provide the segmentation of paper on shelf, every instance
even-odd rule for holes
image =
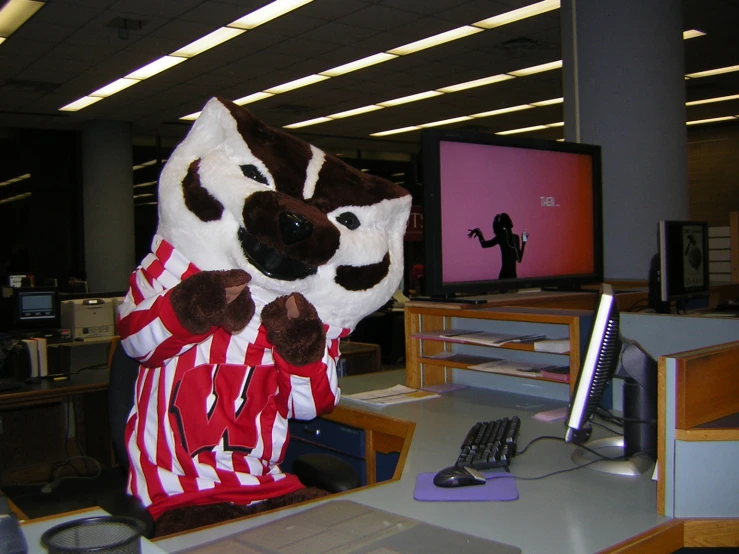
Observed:
[[[534,350],[539,352],[560,353],[567,353],[570,349],[570,343],[569,339],[549,339],[545,340],[541,340],[534,342]]]
[[[349,399],[366,404],[379,407],[440,397],[440,395],[434,392],[415,389],[401,385],[396,385],[386,389],[368,391],[347,395],[343,395],[342,398]]]
[[[531,363],[506,360],[493,360],[491,361],[475,365],[468,367],[471,369],[496,373],[501,373],[515,375],[541,375],[541,368]]]

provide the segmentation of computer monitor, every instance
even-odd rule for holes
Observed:
[[[659,286],[661,307],[658,311],[669,311],[673,302],[678,304],[678,312],[684,303],[695,298],[708,297],[710,293],[708,258],[708,224],[703,222],[661,220],[658,225],[658,242],[659,270],[656,276]]]
[[[625,338],[620,333],[619,312],[615,295],[612,286],[603,283],[595,309],[593,323],[586,350],[569,407],[566,421],[565,442],[583,445],[608,457],[622,459],[605,461],[591,465],[593,469],[623,475],[638,475],[646,469],[656,457],[657,417],[657,362],[635,342]],[[623,409],[624,435],[588,442],[592,433],[592,420],[603,399],[607,388],[617,374],[624,376]],[[597,459],[594,454],[578,448],[573,454],[573,460],[581,465]]]
[[[437,129],[423,132],[421,149],[424,204],[425,295],[438,298],[491,293],[519,289],[545,287],[575,289],[584,284],[600,283],[603,279],[602,246],[601,151],[599,146],[450,130]]]
[[[20,288],[14,289],[13,300],[13,316],[12,327],[17,330],[24,330],[45,329],[57,327],[56,292],[51,288]]]

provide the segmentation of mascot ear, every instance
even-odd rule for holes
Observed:
[[[183,142],[183,146],[188,149],[193,149],[200,153],[205,152],[221,144],[225,141],[225,129],[230,126],[235,128],[235,122],[229,111],[220,98],[214,97],[208,101]]]

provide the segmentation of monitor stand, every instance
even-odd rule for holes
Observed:
[[[590,463],[600,459],[600,457],[582,448],[577,448],[571,455],[572,460],[576,465],[582,466],[589,463],[588,468],[610,474],[628,476],[638,476],[654,465],[654,461],[650,457],[644,454],[635,455],[628,459],[614,460],[604,460],[596,463]],[[609,458],[624,457],[624,439],[621,435],[587,442],[587,447]]]

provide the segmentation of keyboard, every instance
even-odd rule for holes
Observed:
[[[518,435],[520,428],[520,420],[518,416],[496,420],[479,422],[473,425],[468,432],[461,446],[459,455],[455,465],[459,467],[469,467],[476,469],[507,468],[516,453]]]

